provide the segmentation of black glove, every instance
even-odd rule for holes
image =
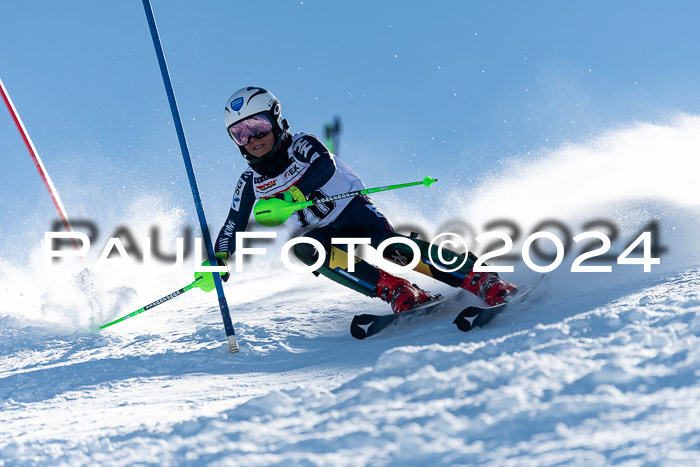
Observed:
[[[218,252],[214,254],[216,255],[217,265],[220,266],[228,267],[228,253],[224,252]],[[225,282],[229,279],[230,275],[230,274],[229,270],[225,273],[221,274],[221,279],[224,283]]]

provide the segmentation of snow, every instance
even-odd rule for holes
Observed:
[[[89,324],[119,317],[184,285],[189,278],[172,271],[160,277],[134,269],[114,270],[90,277],[91,290],[74,278],[82,266],[75,264],[42,276],[38,253],[29,267],[0,263],[3,298],[0,308],[0,464],[103,465],[161,464],[268,465],[643,465],[697,465],[700,461],[700,316],[700,250],[696,247],[700,202],[693,179],[699,173],[696,155],[699,119],[686,117],[667,129],[643,125],[608,135],[601,140],[548,154],[539,160],[519,162],[524,171],[556,184],[531,186],[509,172],[491,183],[517,201],[560,195],[550,203],[504,206],[504,214],[527,226],[550,214],[574,226],[588,216],[613,213],[631,235],[652,215],[661,220],[661,239],[670,249],[649,274],[640,266],[614,265],[612,273],[570,273],[571,254],[522,305],[506,309],[486,327],[461,334],[451,322],[454,314],[447,311],[358,342],[348,334],[353,312],[388,312],[387,305],[313,276],[291,274],[280,267],[277,252],[245,264],[246,274],[234,274],[225,287],[241,353],[228,355],[215,295],[195,290],[97,334],[88,332]],[[573,183],[587,169],[575,161],[609,159],[612,167],[625,167],[630,150],[644,148],[645,137],[668,148],[667,163],[688,168],[676,173],[638,159],[634,172],[645,181],[652,171],[663,187],[619,182],[620,171],[596,173],[597,182],[609,188],[608,196],[586,197],[591,188]],[[434,209],[439,222],[450,220],[449,206],[458,206],[474,224],[489,219],[478,198]],[[398,221],[421,209],[409,200],[374,197]],[[537,275],[519,263],[510,278],[523,284]],[[411,278],[431,290],[445,291],[443,286],[418,275]]]
[[[76,464],[92,462],[113,464],[209,462],[244,465],[294,464],[353,465],[486,463],[549,464],[562,462],[613,463],[628,461],[694,464],[700,447],[700,403],[698,340],[700,333],[700,268],[692,268],[595,307],[591,299],[565,306],[539,292],[525,310],[504,312],[485,328],[461,335],[445,317],[435,317],[425,324],[390,331],[383,337],[357,342],[347,335],[347,313],[337,305],[328,310],[327,302],[339,292],[330,290],[313,300],[305,312],[275,295],[265,310],[233,303],[241,355],[227,355],[214,307],[201,306],[202,297],[190,296],[141,318],[140,326],[103,335],[78,333],[58,335],[5,316],[2,322],[1,458],[21,462]],[[366,304],[367,299],[345,295],[350,307]],[[551,323],[540,323],[535,314],[549,316]],[[140,331],[158,329],[157,335]]]

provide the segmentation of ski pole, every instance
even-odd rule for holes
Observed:
[[[355,191],[334,195],[319,199],[302,202],[290,202],[277,198],[272,198],[258,201],[255,206],[254,210],[254,214],[256,221],[265,226],[276,226],[282,224],[296,211],[327,202],[356,196],[418,185],[422,185],[429,187],[439,180],[426,176],[422,181],[372,188]]]
[[[168,301],[176,297],[193,288],[198,287],[198,283],[201,280],[196,280],[190,284],[143,307],[126,315],[106,324],[99,326],[100,330],[118,323],[127,319],[134,316],[144,312],[152,308]]]
[[[43,181],[67,232],[72,233],[73,229],[57,190],[53,183],[51,178],[30,136],[1,78],[0,80],[0,93],[25,144]],[[72,242],[76,250],[81,250],[76,240],[73,236]],[[82,257],[84,263],[84,258]]]

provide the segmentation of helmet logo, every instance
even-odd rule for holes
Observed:
[[[244,102],[244,98],[242,97],[238,97],[232,101],[230,105],[232,110],[235,111],[239,111],[242,107]]]
[[[274,116],[279,116],[280,112],[280,105],[278,102],[274,107],[273,112]]]

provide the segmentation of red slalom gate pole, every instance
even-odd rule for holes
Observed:
[[[48,191],[57,210],[67,232],[72,232],[72,227],[69,220],[58,193],[33,143],[0,77],[0,93],[16,125]],[[80,249],[74,237],[73,242],[76,249]]]

